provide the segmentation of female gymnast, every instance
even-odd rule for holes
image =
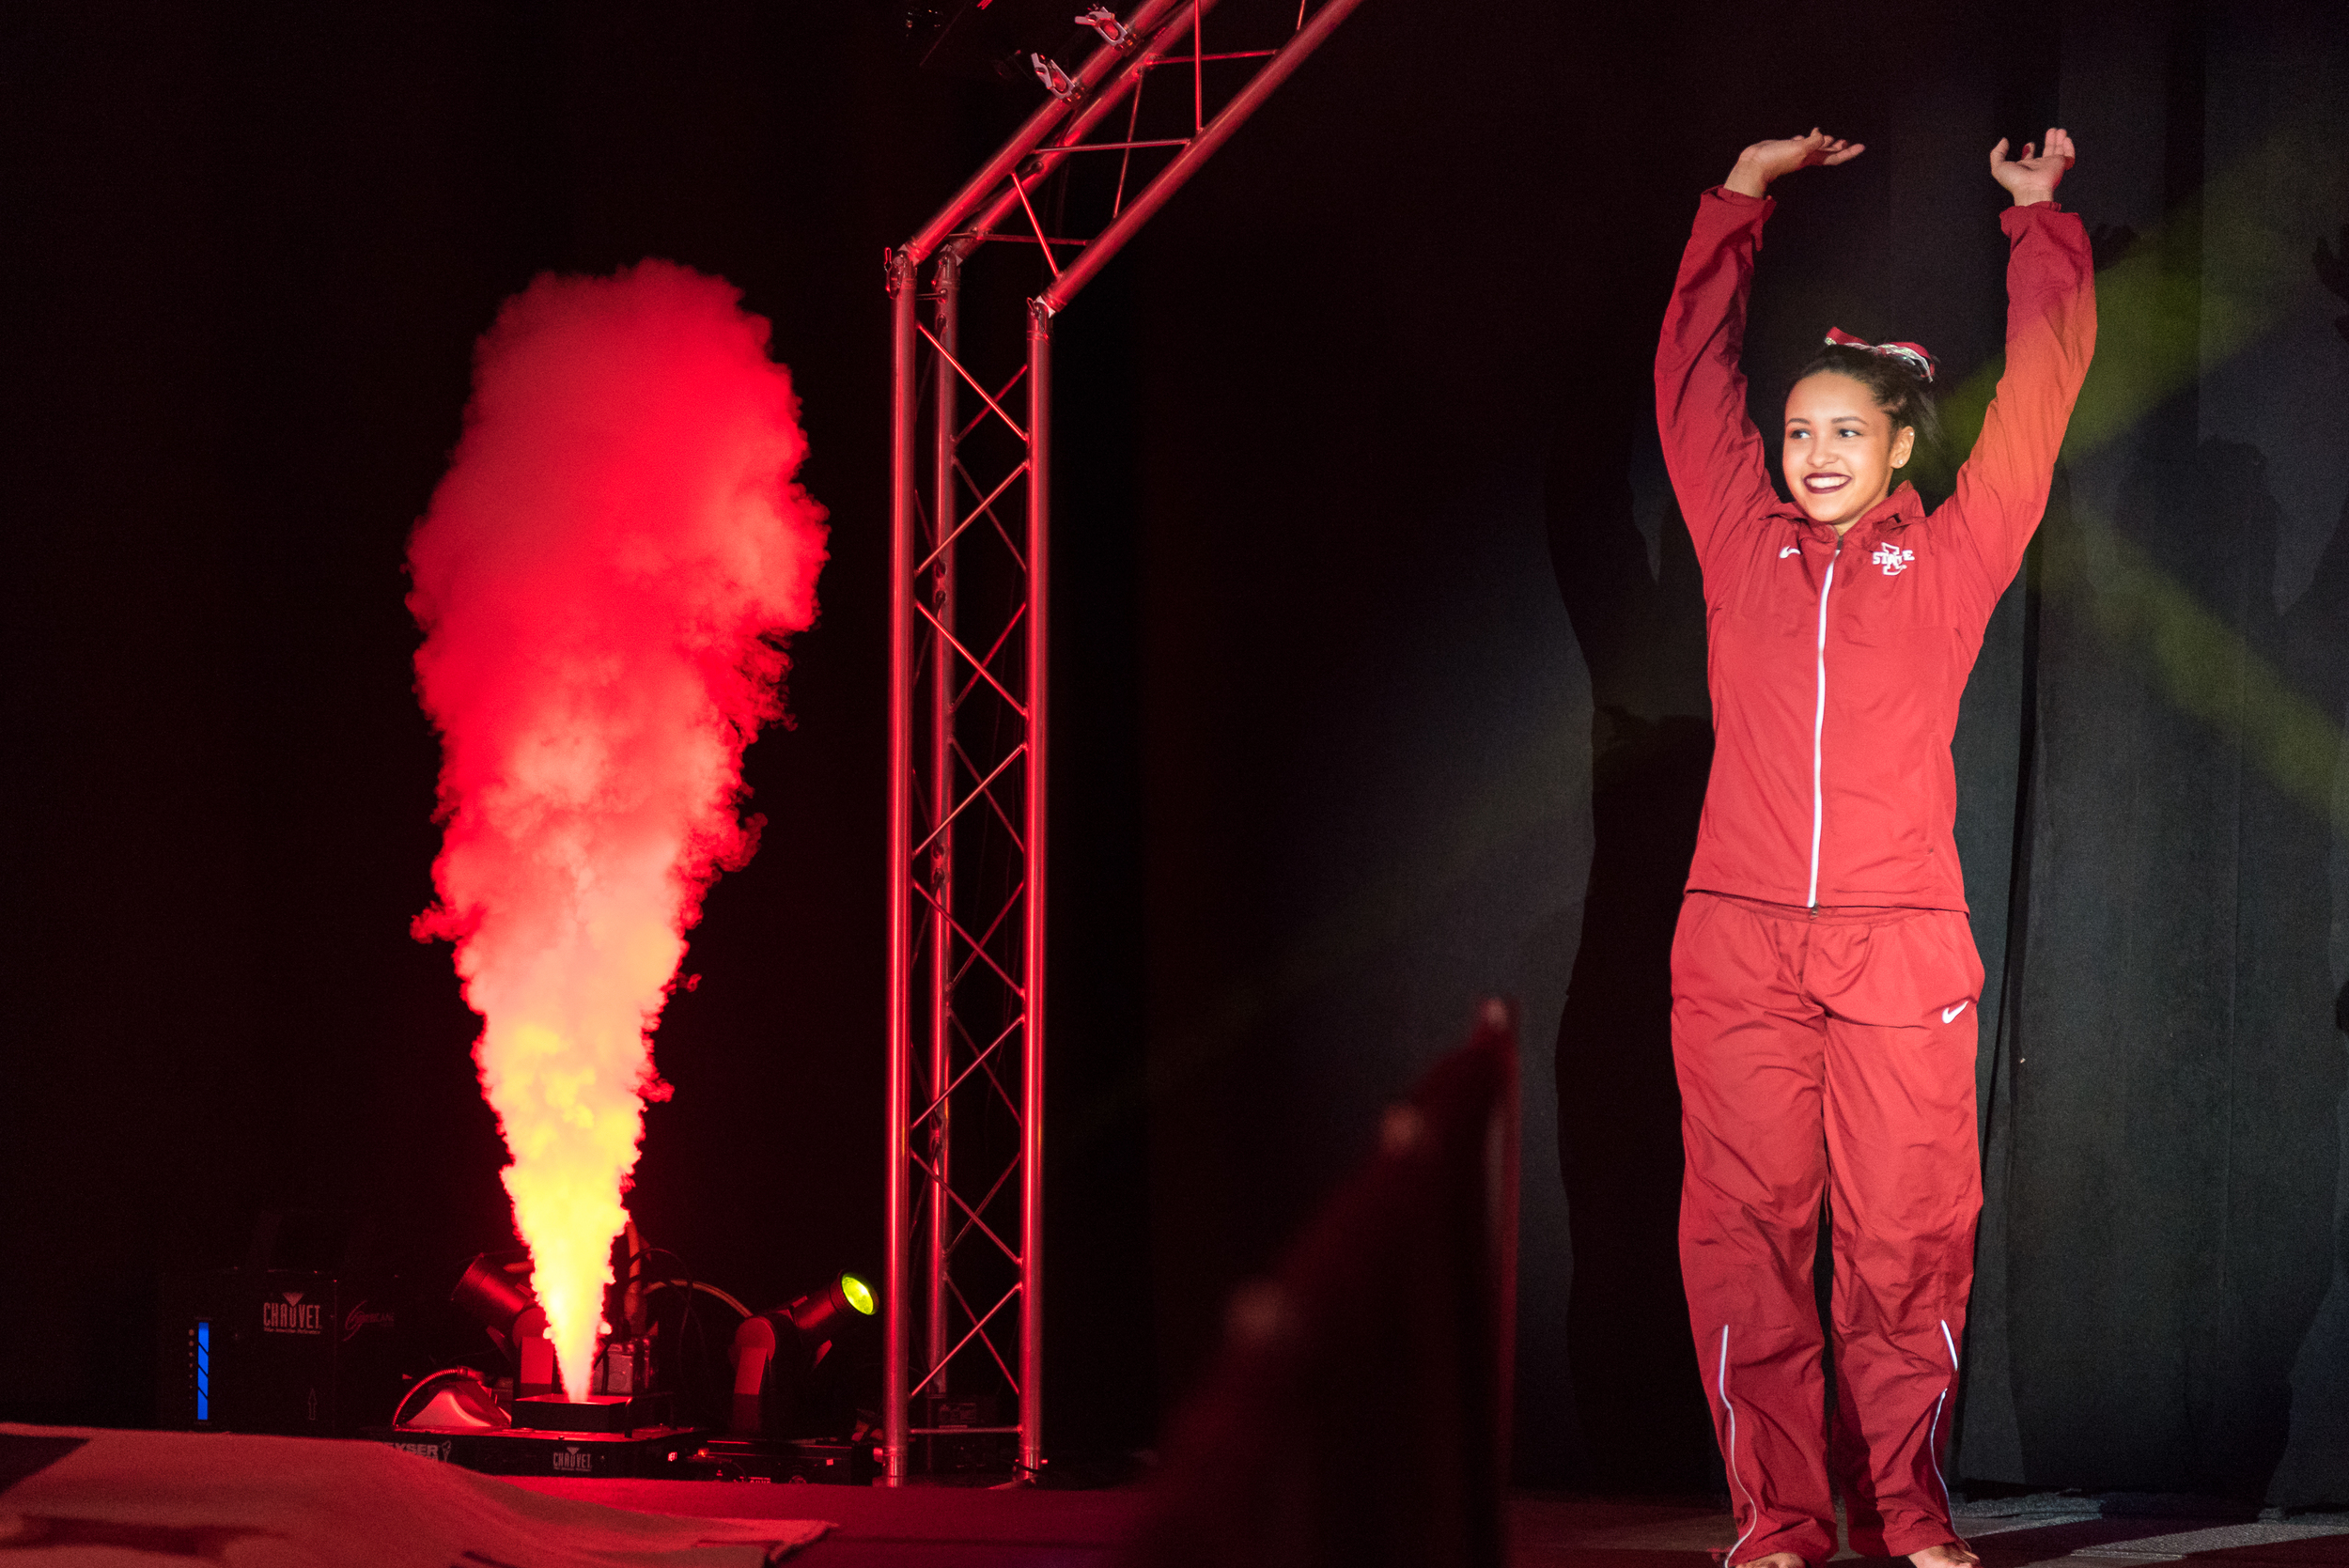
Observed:
[[[1784,404],[1783,472],[1792,505],[1774,494],[1738,364],[1751,270],[1776,178],[1859,156],[1863,147],[1818,132],[1748,147],[1722,186],[1704,193],[1663,325],[1656,370],[1659,425],[1672,480],[1703,571],[1716,751],[1672,959],[1673,1055],[1683,1105],[1685,1172],[1678,1235],[1693,1333],[1737,1519],[1732,1568],[1805,1568],[1837,1549],[1832,1490],[1841,1486],[1853,1549],[1943,1568],[1978,1561],[1953,1529],[1944,1467],[1981,1200],[1974,1095],[1981,965],[1971,939],[1955,847],[1952,740],[1961,692],[1990,617],[2044,510],[2063,430],[2092,352],[2095,324],[2090,248],[2080,222],[2051,200],[2075,151],[2065,131],[2012,161],[2001,139],[1989,168],[2015,201],[1999,220],[2010,244],[2005,371],[1950,501],[1928,514],[1913,488],[1893,478],[1933,426],[1933,357],[1912,343],[1866,344],[1834,330]],[[1830,1198],[1836,1401],[1828,1418],[1812,1274],[1823,1191]]]

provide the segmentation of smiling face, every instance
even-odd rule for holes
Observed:
[[[1819,371],[1795,384],[1785,406],[1783,473],[1794,500],[1810,518],[1843,532],[1889,494],[1895,471],[1907,463],[1916,438],[1913,427],[1895,427],[1866,384],[1835,371]]]

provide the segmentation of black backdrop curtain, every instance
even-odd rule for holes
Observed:
[[[2023,770],[1972,782],[2017,800],[2021,834],[1987,1130],[1989,1195],[1963,1468],[1983,1479],[2249,1494],[2290,1505],[2349,1497],[2349,1281],[2341,1276],[2344,920],[2341,728],[2349,685],[2349,537],[2341,501],[2349,468],[2349,333],[2336,331],[2343,279],[2322,248],[2349,218],[2339,150],[2349,132],[2341,22],[2232,6],[2129,31],[2083,15],[2066,29],[2063,95],[2092,104],[2131,97],[2159,126],[2123,152],[2139,202],[2098,216],[2138,232],[2107,235],[2104,344],[2028,584]]]

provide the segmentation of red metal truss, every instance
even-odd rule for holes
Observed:
[[[888,1229],[884,1293],[883,1472],[892,1484],[907,1476],[913,1439],[987,1431],[1015,1436],[1019,1469],[1032,1479],[1042,1466],[1043,1191],[1052,323],[1059,312],[1360,1],[1274,0],[1263,16],[1221,19],[1212,50],[1205,22],[1216,0],[1142,0],[1122,23],[1101,6],[1081,16],[1104,40],[1073,74],[1039,59],[1047,101],[918,234],[886,258],[893,314]],[[988,241],[1014,241],[985,297],[1021,315],[962,320],[966,268]]]

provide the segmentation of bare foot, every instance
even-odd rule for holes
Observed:
[[[1810,1568],[1803,1558],[1790,1551],[1778,1551],[1731,1566],[1731,1568]]]
[[[1909,1555],[1909,1560],[1917,1568],[1979,1568],[1982,1560],[1965,1542],[1954,1539],[1947,1543],[1924,1548]]]

